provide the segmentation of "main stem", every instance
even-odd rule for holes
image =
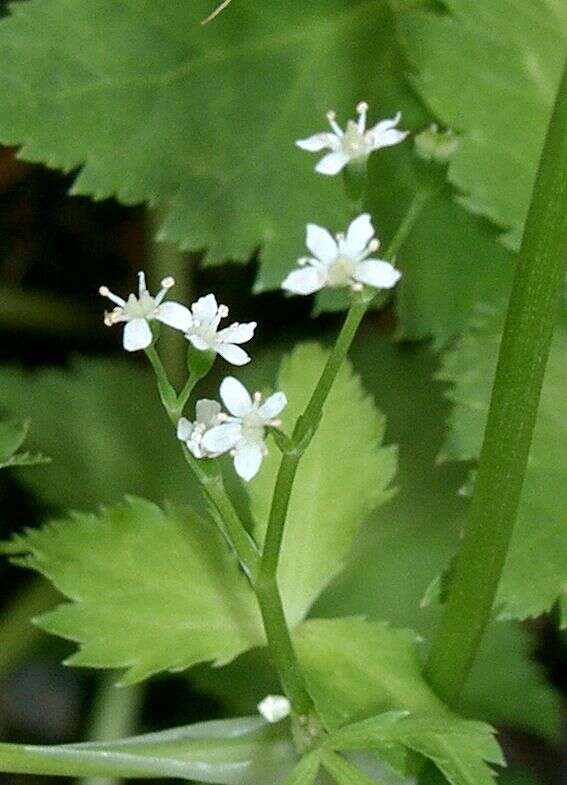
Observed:
[[[427,667],[428,679],[441,698],[450,703],[456,699],[469,672],[490,617],[508,550],[519,503],[550,345],[567,268],[567,70],[566,66],[551,119],[532,197],[505,325],[477,477],[465,536],[456,561],[440,625],[434,639]]]
[[[283,685],[296,713],[306,716],[312,705],[294,649],[277,583],[277,572],[285,525],[295,477],[303,453],[317,429],[324,406],[335,379],[346,357],[361,322],[373,299],[372,293],[365,291],[354,296],[352,304],[336,342],[304,412],[297,422],[292,439],[293,447],[283,455],[276,481],[259,568],[257,581],[255,586],[272,655]],[[410,230],[430,195],[430,191],[421,191],[416,194],[385,255],[387,259],[392,259],[401,247]]]

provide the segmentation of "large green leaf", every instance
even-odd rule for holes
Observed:
[[[557,599],[567,596],[567,544],[565,468],[567,464],[567,407],[565,393],[567,382],[567,308],[564,304],[553,339],[518,517],[498,596],[502,616],[521,619],[536,616],[550,609]],[[456,404],[450,419],[450,431],[442,454],[445,459],[471,460],[477,457],[480,450],[498,352],[503,318],[501,309],[482,309],[471,329],[445,357],[440,377],[454,384],[447,396]]]
[[[291,498],[280,559],[278,578],[288,619],[292,625],[303,618],[318,595],[343,566],[363,521],[371,511],[391,495],[389,489],[396,467],[396,456],[394,447],[382,447],[385,422],[346,363],[338,376],[328,399],[318,431],[302,459]],[[283,361],[278,375],[277,388],[285,391],[289,402],[283,414],[283,426],[289,433],[308,401],[329,353],[317,344],[300,345]],[[252,511],[259,526],[258,539],[262,539],[281,454],[273,447],[256,481],[250,484]]]
[[[45,630],[79,643],[80,649],[66,661],[70,664],[103,668],[127,668],[122,684],[134,683],[162,670],[181,670],[195,663],[212,660],[218,665],[228,662],[241,652],[263,642],[263,631],[255,598],[221,536],[214,527],[187,509],[162,511],[151,502],[132,498],[123,504],[103,510],[98,516],[79,514],[46,525],[40,529],[29,529],[4,546],[8,553],[19,554],[15,562],[44,574],[70,601],[41,616],[36,622]]]
[[[68,369],[48,369],[32,372],[6,366],[0,373],[3,404],[19,417],[32,411],[34,426],[26,443],[32,451],[45,450],[52,458],[52,463],[21,475],[21,479],[47,502],[57,508],[93,509],[102,503],[114,503],[128,494],[143,496],[157,502],[164,500],[197,503],[200,492],[183,460],[175,434],[162,410],[152,374],[132,363],[106,360],[79,360]]]
[[[184,779],[223,785],[265,785],[266,781],[277,785],[283,782],[296,761],[296,755],[285,723],[269,727],[259,717],[243,717],[238,719],[207,722],[110,742],[98,742],[52,746],[41,746],[0,744],[0,772],[69,776],[159,778]]]
[[[206,248],[208,261],[245,260],[261,245],[258,289],[276,288],[304,250],[305,223],[312,221],[342,231],[348,218],[341,180],[314,173],[315,157],[294,147],[294,141],[326,127],[325,112],[334,107],[344,123],[362,96],[371,103],[371,121],[403,111],[405,126],[417,130],[430,121],[404,80],[404,65],[388,4],[363,0],[316,0],[308,4],[295,0],[276,10],[241,0],[204,29],[198,23],[210,10],[210,0],[173,4],[167,0],[34,0],[12,6],[12,15],[0,22],[0,140],[22,145],[21,156],[67,170],[81,168],[72,191],[100,198],[113,195],[128,203],[145,201],[162,206],[165,219],[163,238],[194,249]],[[447,191],[436,198],[398,260],[403,269],[402,312],[404,334],[414,338],[433,333],[440,342],[456,332],[477,296],[489,296],[505,273],[489,228],[454,204]],[[369,202],[383,240],[388,242],[406,210],[408,200],[427,178],[416,170],[411,140],[398,147],[381,151],[371,157]]]
[[[425,5],[401,4],[400,25],[408,58],[416,73],[412,73],[412,80],[423,100],[442,121],[461,134],[461,144],[449,167],[449,179],[464,195],[462,200],[473,212],[484,214],[511,232],[510,242],[516,246],[520,239],[545,133],[567,49],[567,5],[561,0],[441,0],[445,13]]]
[[[346,727],[330,738],[328,743],[335,749],[346,750],[381,748],[387,742],[399,744],[432,760],[452,785],[495,785],[494,773],[488,764],[505,765],[502,752],[494,737],[494,730],[486,724],[463,719],[447,711],[432,715],[413,716],[401,713],[386,713]]]

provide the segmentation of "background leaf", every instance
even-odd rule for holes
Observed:
[[[205,249],[208,262],[249,259],[260,247],[260,268],[256,283],[257,290],[276,288],[304,250],[305,224],[311,220],[337,231],[344,229],[348,216],[341,180],[314,174],[315,157],[295,148],[294,141],[326,127],[325,112],[334,107],[343,124],[363,97],[371,103],[371,121],[403,111],[403,126],[418,131],[431,120],[404,79],[405,63],[398,42],[395,18],[387,3],[336,0],[290,1],[277,14],[248,0],[242,0],[204,29],[198,23],[210,10],[209,0],[173,5],[167,0],[34,0],[12,6],[12,14],[0,22],[0,88],[6,99],[0,107],[0,140],[22,145],[20,156],[68,171],[80,168],[72,192],[101,199],[112,195],[126,203],[145,201],[162,207],[166,219],[160,236],[185,248]],[[491,296],[507,273],[490,227],[455,205],[449,189],[437,196],[397,259],[404,272],[401,299],[402,333],[411,339],[433,334],[440,343],[457,333],[477,297]],[[414,191],[428,183],[429,174],[416,163],[411,140],[398,147],[380,151],[370,159],[370,205],[385,245],[391,238]],[[344,307],[345,297],[320,297],[319,308]],[[474,89],[474,99],[483,108],[485,92]]]
[[[382,446],[385,423],[346,363],[338,376],[328,399],[318,431],[303,457],[292,494],[282,548],[278,578],[288,619],[292,626],[303,618],[318,595],[343,566],[362,523],[371,511],[391,495],[389,487],[396,469],[395,448]],[[284,429],[290,433],[297,418],[303,410],[315,386],[328,356],[327,351],[317,344],[304,344],[297,347],[283,360],[275,387],[285,391],[289,402],[282,416]],[[262,541],[281,455],[274,445],[257,479],[249,487],[252,512],[261,529],[256,538]]]
[[[40,617],[37,621],[44,630],[79,643],[81,649],[66,661],[70,664],[102,668],[127,668],[121,684],[130,684],[163,670],[178,671],[198,662],[213,660],[217,665],[228,662],[241,652],[263,642],[263,630],[255,599],[235,560],[217,530],[188,510],[161,510],[150,502],[133,498],[123,504],[103,510],[98,516],[78,514],[17,536],[6,546],[7,552],[21,554],[15,562],[42,573],[71,601]]]
[[[68,369],[49,368],[34,372],[8,367],[0,370],[0,383],[4,405],[18,416],[33,410],[34,426],[27,442],[31,450],[44,449],[52,458],[52,464],[21,475],[21,481],[36,492],[46,502],[58,508],[95,509],[102,503],[118,502],[127,494],[144,496],[154,501],[190,502],[202,510],[201,492],[184,461],[174,432],[161,408],[152,373],[127,361],[80,359]]]
[[[565,467],[567,463],[567,407],[564,393],[567,386],[567,307],[563,305],[561,316],[553,338],[520,506],[519,514],[498,595],[502,615],[520,619],[537,616],[551,608],[557,599],[567,595],[567,528],[565,524],[567,497],[565,490]],[[450,431],[441,456],[447,460],[471,460],[479,456],[499,347],[503,317],[501,310],[484,308],[480,311],[470,330],[444,358],[440,378],[454,383],[447,396],[456,404],[450,419]]]
[[[22,445],[26,438],[31,421],[28,419],[24,420],[11,419],[0,422],[0,468],[31,466],[42,464],[49,463],[50,459],[40,454],[30,454],[29,452],[19,453],[17,451]]]
[[[507,0],[495,3],[490,0],[441,0],[445,12],[401,4],[398,18],[407,56],[412,66],[412,81],[424,101],[438,118],[461,135],[461,144],[449,167],[449,179],[464,195],[462,201],[472,212],[486,215],[501,226],[512,230],[507,242],[515,247],[519,245],[539,157],[567,48],[567,9],[563,0]]]

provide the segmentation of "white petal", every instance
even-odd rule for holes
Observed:
[[[234,460],[234,464],[237,474],[246,481],[251,480],[257,473],[261,465],[264,454],[262,443],[245,439],[241,439],[236,448],[236,454]]]
[[[190,437],[193,429],[193,425],[187,418],[181,417],[177,424],[177,438],[182,441],[186,442]]]
[[[340,151],[332,152],[323,157],[317,164],[315,168],[316,172],[331,176],[339,173],[346,165],[349,161],[349,157],[347,154]]]
[[[304,150],[312,152],[318,152],[326,148],[335,146],[340,143],[334,134],[326,133],[318,133],[307,138],[298,140],[295,142],[296,146]]]
[[[218,305],[215,297],[212,293],[208,295],[200,298],[196,302],[192,304],[192,311],[195,318],[202,322],[209,322],[217,315]]]
[[[284,695],[267,695],[257,706],[258,710],[262,717],[270,723],[274,723],[283,719],[289,715],[291,711],[290,701]]]
[[[176,329],[186,332],[190,329],[192,321],[192,316],[190,310],[184,305],[171,301],[160,304],[154,313],[155,318],[167,325]]]
[[[249,323],[235,323],[217,333],[217,340],[226,343],[234,343],[239,344],[247,342],[252,339],[257,323],[255,322],[251,322]]]
[[[147,321],[142,318],[136,318],[127,322],[124,329],[123,338],[123,346],[128,351],[135,351],[147,348],[152,343],[152,331]]]
[[[344,243],[344,249],[351,258],[355,258],[365,251],[369,242],[373,237],[375,233],[371,220],[371,216],[365,212],[352,221],[348,228]]]
[[[302,295],[309,295],[323,288],[326,282],[326,273],[324,269],[307,266],[306,267],[292,271],[285,279],[282,283],[282,288],[295,294]]]
[[[208,399],[200,399],[196,405],[196,420],[206,426],[210,426],[215,418],[221,413],[221,406],[217,401]]]
[[[204,433],[201,444],[203,448],[209,453],[218,454],[224,453],[234,448],[241,438],[242,432],[240,423],[224,423],[214,427]]]
[[[220,395],[226,407],[231,414],[236,417],[243,417],[251,411],[253,406],[251,397],[243,384],[233,377],[226,377],[222,382],[220,386]]]
[[[225,343],[221,343],[216,345],[216,351],[223,359],[232,364],[238,366],[242,366],[246,364],[250,361],[250,356],[245,351],[235,344]]]
[[[277,392],[272,395],[259,407],[258,412],[265,421],[271,420],[279,415],[283,410],[287,404],[287,396],[282,392]]]
[[[329,231],[317,225],[309,223],[306,227],[306,245],[316,259],[328,264],[334,260],[338,253],[338,247],[336,242]]]
[[[201,336],[191,333],[187,333],[186,337],[194,347],[196,349],[200,351],[204,351],[211,350],[212,348],[207,341],[205,341]]]
[[[353,274],[353,278],[359,282],[378,288],[387,289],[392,288],[398,282],[402,274],[389,263],[385,261],[373,259],[368,259],[361,262],[357,265]]]
[[[407,137],[409,132],[395,129],[401,118],[401,113],[398,113],[394,118],[382,120],[366,133],[372,137],[372,149],[376,150],[385,147],[394,145],[402,141]]]

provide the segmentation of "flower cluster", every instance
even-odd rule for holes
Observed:
[[[164,299],[175,282],[170,276],[162,280],[159,292],[154,297],[148,292],[144,272],[138,273],[138,292],[123,299],[104,286],[98,291],[115,305],[104,314],[107,327],[124,322],[123,347],[130,352],[150,349],[156,337],[152,324],[158,322],[182,332],[193,349],[219,356],[232,365],[241,366],[249,363],[250,357],[241,346],[253,338],[257,322],[233,323],[219,330],[221,321],[228,316],[229,310],[226,305],[219,305],[213,293],[201,297],[189,307]],[[194,422],[182,416],[177,420],[177,435],[195,459],[213,459],[227,453],[233,457],[235,470],[247,482],[256,475],[267,452],[266,439],[270,429],[281,426],[279,416],[288,402],[283,392],[276,392],[264,401],[258,391],[252,397],[242,383],[229,375],[221,382],[219,394],[226,410],[216,400],[202,399],[196,403]],[[389,289],[395,286],[401,275],[390,262],[374,257],[380,246],[369,213],[363,213],[352,221],[345,232],[334,235],[316,224],[307,224],[306,245],[311,255],[298,259],[299,268],[290,272],[282,283],[282,288],[291,294],[310,295],[326,287],[348,287],[356,292],[364,288]],[[330,150],[316,165],[316,171],[328,175],[336,174],[349,164],[363,162],[375,150],[397,144],[406,138],[408,132],[397,130],[400,114],[366,129],[368,107],[365,102],[357,106],[358,120],[348,120],[345,132],[337,124],[334,111],[327,114],[333,133],[321,133],[296,142],[300,148],[311,151]],[[265,716],[271,721],[273,696],[268,696]]]

